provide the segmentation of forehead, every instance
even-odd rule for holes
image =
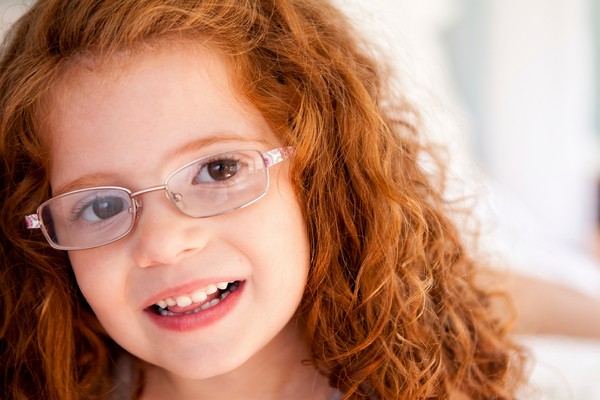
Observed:
[[[175,77],[185,84],[181,87],[191,91],[197,89],[191,83],[199,77],[224,93],[224,97],[235,92],[234,84],[228,71],[228,60],[213,50],[198,45],[186,44],[162,44],[145,49],[141,48],[118,52],[103,58],[92,55],[84,55],[67,62],[43,103],[45,113],[55,128],[57,123],[62,122],[75,112],[83,112],[90,107],[97,111],[102,110],[102,105],[106,105],[108,100],[115,102],[131,94],[141,94],[146,90],[169,90],[167,85],[160,86],[161,82],[173,81]],[[147,107],[158,103],[160,98],[148,98]],[[195,71],[193,75],[188,72]],[[195,100],[190,96],[190,101]],[[240,101],[240,106],[245,105]],[[153,81],[154,85],[148,85]]]
[[[101,62],[83,61],[75,64],[65,71],[46,100],[47,130],[42,134],[47,136],[52,155],[50,177],[53,188],[84,173],[117,173],[106,170],[137,166],[150,169],[149,174],[162,175],[160,168],[164,165],[176,166],[177,161],[169,158],[173,150],[199,138],[237,135],[268,142],[276,142],[261,114],[243,99],[232,80],[227,61],[215,52],[198,47],[189,52],[188,48],[165,46],[131,54],[123,54]],[[154,163],[147,162],[150,157]]]

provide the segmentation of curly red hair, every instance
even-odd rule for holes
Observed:
[[[430,154],[416,110],[403,97],[389,93],[389,73],[358,37],[342,14],[325,0],[113,1],[81,0],[44,0],[36,2],[7,35],[0,62],[0,118],[2,266],[0,270],[3,316],[0,327],[0,393],[3,398],[65,400],[101,397],[110,390],[116,346],[105,334],[77,288],[65,253],[50,249],[39,234],[26,232],[22,218],[50,196],[47,166],[50,155],[39,134],[44,128],[45,97],[60,76],[83,60],[106,61],[118,53],[147,49],[166,43],[201,43],[225,55],[240,92],[261,112],[285,144],[296,148],[291,175],[305,216],[311,247],[311,268],[305,296],[298,312],[313,350],[311,361],[349,399],[369,398],[394,399],[446,398],[463,395],[473,399],[513,399],[522,365],[520,348],[507,335],[506,325],[490,312],[490,295],[475,284],[476,263],[466,252],[457,228],[449,218],[440,179],[424,171],[420,162]]]

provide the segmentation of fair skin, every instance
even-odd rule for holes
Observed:
[[[141,195],[142,209],[133,231],[121,240],[98,248],[68,252],[78,285],[108,334],[126,350],[148,364],[143,399],[177,398],[182,399],[328,399],[332,393],[325,378],[312,367],[301,363],[311,355],[295,316],[306,283],[309,261],[309,249],[302,214],[288,176],[289,160],[270,168],[271,186],[265,197],[245,208],[211,218],[191,218],[181,213],[161,191]],[[244,102],[231,83],[225,62],[209,50],[196,48],[192,52],[182,46],[162,46],[98,65],[72,68],[61,80],[49,97],[48,131],[52,154],[51,181],[53,192],[105,185],[117,185],[133,191],[162,184],[169,173],[194,159],[232,150],[257,149],[263,152],[282,145],[257,110]],[[152,305],[161,298],[174,297],[221,282],[240,281],[240,290],[217,305],[173,326],[163,323],[168,316],[158,316]]]
[[[554,335],[596,340],[600,339],[600,299],[578,291],[560,283],[506,271],[488,271],[480,276],[482,285],[488,288],[506,292],[512,296],[514,311],[516,315],[514,330],[515,334],[532,335]],[[495,304],[495,310],[501,318],[513,315],[513,310],[507,310],[504,304]]]

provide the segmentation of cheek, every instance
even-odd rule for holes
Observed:
[[[261,277],[256,284],[266,283],[280,287],[282,291],[287,290],[293,290],[295,295],[298,291],[303,292],[309,270],[309,243],[303,216],[299,205],[291,188],[285,185],[274,185],[263,199],[249,207],[227,215],[228,221],[226,225],[231,228],[231,241],[242,247],[241,251],[248,256],[254,269],[254,274]]]
[[[125,281],[118,273],[119,269],[114,267],[117,262],[108,254],[103,253],[100,248],[73,252],[69,252],[69,257],[77,283],[87,302],[95,309],[101,304],[110,304],[112,299],[116,298],[115,293],[120,293]]]
[[[274,182],[276,183],[269,193],[270,198],[267,198],[261,219],[264,221],[269,221],[269,231],[265,233],[265,237],[278,243],[284,247],[292,248],[298,251],[307,252],[308,248],[308,240],[307,231],[303,215],[297,199],[288,181],[281,179],[284,182]]]
[[[300,207],[290,189],[277,192],[278,207],[267,207],[263,221],[272,221],[268,224],[262,224],[261,229],[262,235],[261,245],[264,249],[264,254],[268,254],[272,259],[269,263],[272,267],[274,275],[279,277],[281,287],[297,291],[299,287],[303,293],[309,269],[309,245],[305,223]]]

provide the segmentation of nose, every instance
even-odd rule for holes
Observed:
[[[132,257],[136,266],[144,268],[160,265],[172,265],[177,263],[182,259],[199,250],[203,247],[204,235],[199,227],[201,223],[198,219],[189,217],[180,212],[166,197],[163,192],[145,194],[144,199],[136,198],[141,206],[138,212],[137,220],[130,238]]]

